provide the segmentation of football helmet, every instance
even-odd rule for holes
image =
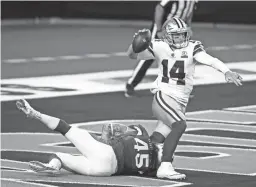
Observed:
[[[187,46],[189,42],[190,37],[190,33],[188,28],[186,24],[183,20],[179,18],[173,17],[174,18],[169,19],[163,24],[162,29],[164,35],[163,38],[169,45],[175,48],[183,48]]]
[[[124,125],[125,124],[115,123],[108,123],[104,124],[102,128],[102,132],[101,139],[106,140],[104,141],[108,141],[114,138],[119,137],[126,133],[128,130],[128,126]]]

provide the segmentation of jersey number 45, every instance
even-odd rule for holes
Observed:
[[[134,150],[135,148],[138,152],[135,157],[135,163],[137,168],[148,167],[149,167],[149,156],[148,152],[149,148],[148,149],[148,144],[142,140],[137,138],[135,138],[136,144],[135,146],[134,144]],[[144,152],[146,153],[143,153]]]
[[[167,83],[169,83],[169,78],[175,78],[179,79],[177,81],[177,85],[185,85],[185,79],[184,81],[185,76],[184,69],[184,61],[180,60],[177,60],[174,64],[169,73],[169,77],[168,74],[168,61],[169,60],[165,59],[162,61],[163,69],[163,73],[162,82]]]

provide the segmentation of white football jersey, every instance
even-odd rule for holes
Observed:
[[[194,61],[194,56],[199,52],[204,51],[203,45],[199,41],[195,41],[191,40],[187,47],[179,49],[172,48],[165,42],[163,40],[155,39],[151,43],[147,50],[143,51],[144,52],[139,53],[137,59],[143,60],[151,59],[155,59],[158,64],[159,69],[158,76],[154,84],[155,88],[170,96],[180,103],[186,106],[189,99],[189,96],[193,88],[193,79],[195,68],[196,61]]]

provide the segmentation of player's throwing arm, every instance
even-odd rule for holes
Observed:
[[[129,47],[128,52],[127,50],[127,55],[132,59],[137,59],[137,55],[143,51],[149,48],[151,41],[151,34],[150,30],[146,29],[141,29],[143,30],[139,30],[136,34],[135,32],[132,43]]]

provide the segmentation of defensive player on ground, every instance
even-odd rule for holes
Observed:
[[[76,156],[66,153],[57,153],[53,155],[48,163],[43,163],[36,161],[29,162],[31,169],[40,173],[59,173],[60,169],[62,168],[78,174],[96,176],[107,176],[125,174],[146,174],[152,171],[155,171],[160,161],[162,150],[160,150],[153,144],[152,144],[149,136],[145,128],[140,125],[132,125],[128,127],[124,125],[116,123],[107,124],[103,125],[102,134],[100,138],[93,137],[87,130],[71,126],[61,119],[40,113],[30,106],[30,105],[26,100],[22,99],[16,102],[17,108],[23,112],[29,117],[40,121],[52,130],[59,132],[69,140],[79,151],[82,155]]]
[[[185,113],[190,94],[193,88],[193,80],[196,62],[208,65],[223,73],[227,82],[233,82],[238,86],[242,85],[241,82],[242,79],[240,75],[234,72],[230,71],[228,67],[220,60],[206,53],[201,42],[189,40],[190,36],[185,22],[178,18],[173,18],[164,22],[162,29],[164,33],[164,37],[162,40],[158,39],[151,41],[147,40],[147,34],[144,33],[149,31],[144,29],[135,34],[134,39],[128,50],[128,55],[131,59],[142,60],[155,59],[158,64],[159,72],[153,88],[154,97],[152,105],[152,109],[153,113],[159,121],[156,129],[151,138],[152,142],[164,143],[162,162],[157,172],[157,177],[162,178],[185,177],[183,175],[175,172],[172,166],[172,158],[180,138],[185,131],[186,127],[186,122]],[[148,44],[146,48],[144,44]]]

